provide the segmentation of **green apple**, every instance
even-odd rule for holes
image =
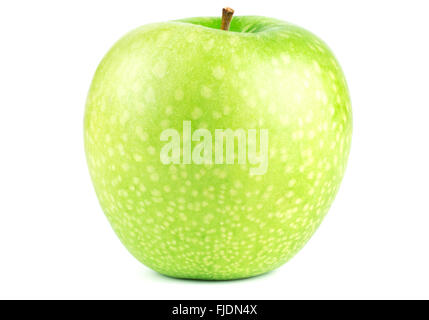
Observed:
[[[221,18],[200,17],[143,26],[127,34],[115,44],[100,63],[91,85],[87,101],[84,125],[85,147],[89,169],[98,199],[115,232],[128,250],[145,265],[163,274],[175,277],[201,279],[238,279],[265,273],[282,265],[301,249],[317,229],[335,197],[344,173],[351,143],[352,121],[350,98],[342,70],[327,45],[310,32],[291,24],[274,19],[256,16],[239,16],[232,19],[229,31],[221,29]]]

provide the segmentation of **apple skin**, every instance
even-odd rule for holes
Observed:
[[[285,263],[301,249],[317,229],[335,197],[345,170],[351,143],[352,121],[350,98],[342,70],[328,47],[313,34],[292,24],[269,18],[253,16],[233,17],[230,31],[220,30],[220,18],[193,18],[143,26],[127,34],[114,45],[99,65],[92,82],[87,100],[84,123],[85,147],[89,169],[98,199],[112,227],[124,245],[139,261],[158,272],[172,277],[216,280],[246,278],[270,271]],[[265,128],[269,130],[269,165],[265,175],[249,175],[249,165],[163,165],[160,159],[162,129],[173,128],[181,132],[184,120],[191,120],[193,128],[222,129],[256,129]]]

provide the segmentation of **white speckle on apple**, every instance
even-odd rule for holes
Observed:
[[[147,151],[149,154],[150,155],[155,155],[156,151],[156,150],[153,146],[149,146],[147,150]]]
[[[159,175],[157,173],[153,173],[150,175],[150,179],[153,181],[158,181],[159,179]]]
[[[167,116],[171,116],[173,113],[173,108],[171,106],[167,106],[169,107],[166,107],[165,111]]]
[[[184,93],[182,89],[177,89],[174,93],[174,95],[175,99],[179,101],[183,99],[184,97]]]
[[[202,85],[201,91],[201,95],[205,98],[210,98],[212,95],[212,91],[209,87],[204,85],[203,87]]]
[[[165,62],[166,61],[161,60],[159,62],[154,65],[153,70],[154,75],[158,78],[160,78],[160,79],[164,77],[166,72],[167,66]]]
[[[225,73],[225,69],[221,66],[218,66],[213,69],[213,75],[216,79],[220,80],[224,77]]]
[[[214,119],[220,119],[222,117],[221,113],[217,112],[219,111],[214,111],[212,114]]]
[[[203,113],[203,111],[199,108],[195,108],[192,112],[191,117],[194,121],[195,120],[201,117]]]
[[[170,121],[166,119],[165,119],[161,121],[161,127],[165,129],[169,128],[170,125]]]
[[[291,179],[290,181],[289,179],[288,185],[289,187],[293,187],[296,183],[296,179]]]

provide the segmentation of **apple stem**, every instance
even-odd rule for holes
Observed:
[[[226,7],[222,9],[222,15],[221,30],[229,31],[230,23],[232,19],[233,13],[234,15],[234,10],[228,7]]]

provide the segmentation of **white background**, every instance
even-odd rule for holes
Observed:
[[[0,298],[88,298],[201,299],[374,298],[429,298],[429,75],[429,5],[427,1],[249,1],[123,1],[1,1],[0,17]],[[225,4],[233,7],[238,15],[256,14],[274,17],[295,23],[314,32],[327,42],[338,58],[345,72],[351,92],[354,112],[354,134],[349,165],[339,194],[321,227],[307,245],[295,258],[274,272],[253,279],[224,282],[202,282],[170,279],[153,272],[136,261],[119,242],[104,216],[94,193],[86,166],[83,148],[83,117],[86,95],[94,72],[100,60],[115,41],[128,31],[143,24],[193,16],[218,15]]]

